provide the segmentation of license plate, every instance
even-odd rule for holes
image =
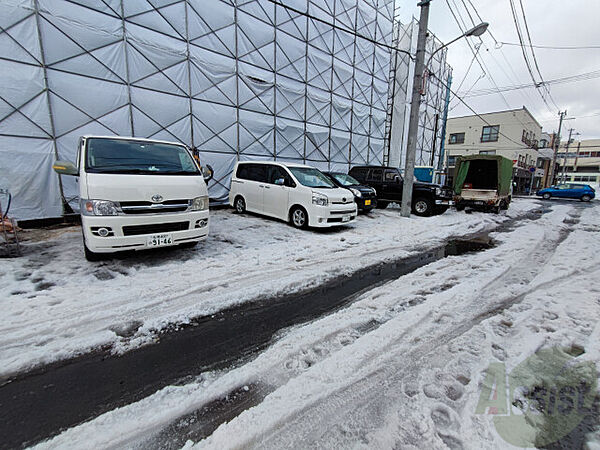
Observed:
[[[155,234],[157,235],[152,235],[147,238],[147,247],[156,247],[173,245],[173,240],[171,234]]]
[[[364,206],[370,206],[371,204],[371,200],[365,200],[364,204],[366,205]]]
[[[474,204],[477,205],[483,205],[486,203],[482,201],[475,201]]]
[[[342,217],[342,222],[349,222],[351,218],[351,216],[347,215]]]

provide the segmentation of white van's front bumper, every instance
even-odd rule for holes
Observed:
[[[86,245],[90,251],[97,253],[109,253],[128,250],[139,250],[156,247],[151,245],[149,241],[152,236],[161,235],[170,235],[171,243],[166,245],[175,245],[198,241],[206,239],[209,231],[209,210],[165,214],[102,216],[82,216],[82,227]],[[108,235],[102,237],[99,232],[103,228],[108,231]]]
[[[342,225],[353,222],[356,219],[358,212],[356,203],[352,202],[352,203],[324,206],[311,205],[308,209],[309,223],[309,227],[329,227]]]

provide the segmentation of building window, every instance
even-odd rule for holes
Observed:
[[[498,137],[500,125],[495,125],[497,126],[487,126],[483,127],[481,139],[481,142],[494,142],[498,141]]]
[[[454,134],[450,134],[449,144],[463,144],[465,140],[465,133],[452,133]]]
[[[539,148],[547,148],[548,143],[546,139],[541,139],[539,142]]]
[[[495,155],[496,153],[496,151],[494,150],[482,150],[484,151],[479,151],[479,154],[482,155]]]
[[[456,156],[448,156],[448,166],[451,167],[455,166],[456,160]]]

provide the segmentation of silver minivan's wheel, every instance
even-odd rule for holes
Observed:
[[[299,207],[294,207],[291,212],[290,215],[292,225],[297,228],[306,228],[308,225],[308,216],[306,212],[303,208]]]
[[[585,202],[589,202],[591,200],[591,196],[586,194],[581,197],[581,201]]]
[[[246,210],[246,206],[245,201],[242,196],[237,196],[234,202],[234,207],[237,213],[241,214],[245,212]]]
[[[551,194],[549,193],[544,193],[543,195],[543,199],[548,200],[551,198]]]

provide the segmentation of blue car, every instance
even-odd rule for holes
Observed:
[[[539,190],[536,194],[547,200],[553,197],[560,198],[565,198],[578,199],[585,202],[588,202],[595,197],[595,190],[587,184],[566,183]]]

